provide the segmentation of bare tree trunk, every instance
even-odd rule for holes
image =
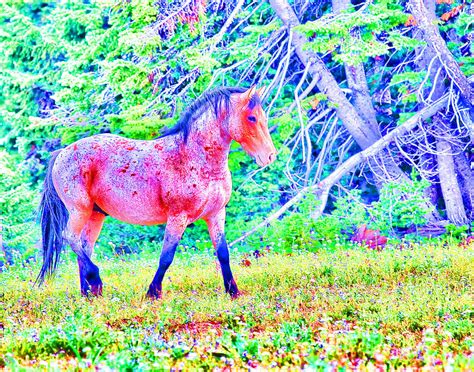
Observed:
[[[355,107],[349,102],[333,76],[319,56],[311,51],[304,50],[304,46],[308,41],[305,36],[298,33],[294,33],[292,39],[296,54],[304,65],[309,67],[309,72],[317,82],[318,89],[327,96],[328,100],[334,103],[338,117],[359,146],[363,149],[367,148],[380,138],[379,132],[374,130],[373,126],[369,122],[365,122]],[[370,159],[369,164],[379,184],[388,181],[402,178],[407,179],[406,175],[401,170],[390,156],[388,150],[384,150],[376,159]],[[291,32],[292,28],[300,24],[296,15],[292,8],[286,0],[270,0],[270,4],[278,16],[288,28]]]
[[[318,81],[317,86],[321,92],[325,94],[331,102],[335,104],[338,117],[340,118],[349,132],[360,146],[364,148],[369,146],[379,138],[367,125],[362,125],[363,121],[356,110],[347,99],[334,78],[318,55],[309,51],[303,50],[303,46],[307,43],[306,37],[298,33],[294,33],[292,38],[296,53],[299,58],[304,65],[310,65],[309,70],[313,77]],[[284,24],[291,30],[294,27],[300,25],[299,21],[295,13],[286,0],[270,0],[270,4]]]
[[[474,218],[474,174],[470,168],[468,160],[463,152],[462,152],[454,156],[454,160],[456,168],[458,171],[459,184],[463,200],[466,210],[468,219],[472,221]]]
[[[0,217],[0,255],[4,255],[5,253],[3,242],[3,227],[2,220]]]
[[[374,107],[372,103],[372,98],[369,91],[364,66],[361,62],[355,66],[347,63],[344,63],[345,72],[349,88],[352,90],[353,100],[353,104],[362,118],[370,127],[373,133],[380,134],[379,128]],[[351,4],[351,0],[332,0],[332,5],[334,13],[339,13],[344,10],[348,9]]]
[[[458,181],[456,169],[454,162],[454,153],[462,151],[458,148],[453,146],[450,140],[450,135],[446,128],[449,128],[449,123],[443,123],[441,117],[437,116],[434,121],[436,136],[436,160],[438,164],[438,175],[445,204],[447,216],[450,221],[456,224],[463,224],[467,223],[467,218],[460,185]],[[441,57],[434,48],[434,44],[427,41],[426,37],[434,32],[428,33],[422,31],[422,39],[427,42],[426,48],[423,48],[421,58],[417,59],[420,71],[427,71],[430,77],[430,81],[434,84],[432,88],[426,90],[427,96],[435,100],[441,97],[444,93],[446,89],[444,82],[446,76]],[[423,7],[426,13],[421,17],[435,19],[435,4],[434,0],[425,0],[427,5]]]
[[[445,203],[447,216],[450,221],[457,225],[463,225],[468,223],[468,221],[464,207],[463,200],[457,179],[455,175],[454,159],[452,155],[453,151],[451,145],[448,141],[441,139],[437,139],[437,150],[439,154],[437,155],[438,163],[438,169],[441,188]]]
[[[470,106],[474,105],[474,90],[466,76],[461,71],[458,64],[447,47],[445,42],[440,34],[437,26],[436,25],[437,21],[433,11],[429,12],[422,0],[409,0],[408,4],[418,27],[423,32],[423,38],[429,47],[433,50],[435,54],[440,60],[447,74],[458,88],[462,96]]]
[[[317,54],[302,48],[308,41],[302,34],[294,33],[292,40],[297,55],[304,65],[309,67],[309,71],[316,81],[318,89],[327,96],[329,101],[335,104],[337,115],[356,142],[362,149],[366,149],[381,137],[370,98],[366,98],[369,94],[364,72],[362,66],[353,71],[349,66],[349,79],[354,76],[360,84],[358,88],[358,105],[362,106],[370,104],[369,108],[362,110],[368,118],[367,122],[362,118],[358,111],[348,100],[331,73]],[[383,183],[399,179],[409,180],[405,173],[397,165],[387,149],[383,148],[375,157],[369,159],[368,163],[375,177],[376,186],[380,187]],[[290,30],[300,23],[294,11],[286,0],[270,0],[270,4],[278,16]],[[438,214],[435,207],[426,217],[430,221],[438,221]],[[341,2],[341,6],[347,4]],[[365,89],[363,86],[365,81]]]

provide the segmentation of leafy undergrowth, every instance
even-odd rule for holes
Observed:
[[[417,368],[467,370],[474,369],[472,286],[474,281],[473,248],[433,244],[400,249],[393,246],[379,252],[357,247],[333,252],[301,253],[289,255],[267,254],[262,257],[245,257],[246,264],[236,265],[243,258],[233,253],[234,271],[243,295],[234,302],[223,294],[220,274],[212,257],[202,254],[180,254],[165,277],[163,300],[154,302],[146,301],[143,296],[156,267],[157,259],[151,256],[119,258],[99,261],[105,286],[103,298],[85,299],[79,295],[76,264],[63,263],[56,278],[38,290],[31,285],[39,266],[12,267],[1,274],[0,284],[4,291],[2,321],[4,335],[0,348],[0,365],[16,370],[26,367],[44,369],[134,369],[187,368],[312,367],[333,370],[342,367],[364,369],[413,367]]]

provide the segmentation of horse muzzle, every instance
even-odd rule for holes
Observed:
[[[273,163],[276,159],[276,153],[274,152],[269,153],[271,154],[259,155],[261,154],[256,154],[255,159],[258,165],[262,167]]]

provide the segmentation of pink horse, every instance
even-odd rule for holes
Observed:
[[[43,263],[38,279],[40,283],[56,269],[63,246],[67,242],[78,256],[81,294],[101,295],[103,287],[98,268],[91,260],[94,245],[100,233],[106,215],[128,223],[145,225],[166,224],[163,246],[157,271],[147,293],[147,297],[154,299],[161,297],[163,278],[174,257],[177,246],[186,227],[197,220],[203,219],[206,223],[221,266],[225,291],[235,298],[239,293],[229,265],[229,253],[224,233],[225,209],[231,194],[231,176],[228,166],[228,157],[231,141],[235,140],[262,166],[272,163],[276,156],[276,150],[269,134],[266,115],[261,106],[260,91],[253,87],[248,90],[240,88],[223,88],[206,93],[194,102],[181,116],[176,125],[156,140],[133,140],[114,135],[104,134],[84,138],[53,154],[49,164],[40,206],[42,235]]]

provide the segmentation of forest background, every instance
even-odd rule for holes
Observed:
[[[473,31],[474,4],[460,0],[352,0],[279,0],[263,1],[241,0],[133,0],[73,1],[3,0],[0,9],[0,306],[0,369],[21,370],[28,367],[45,370],[113,370],[295,368],[321,370],[474,370],[473,310],[472,306],[474,189],[473,168]],[[226,295],[205,226],[199,222],[189,227],[165,279],[163,299],[154,302],[143,298],[156,269],[164,226],[133,226],[108,218],[93,255],[105,282],[103,297],[85,298],[80,295],[74,254],[67,249],[56,276],[39,288],[33,284],[40,267],[39,229],[34,220],[50,153],[81,138],[99,133],[114,133],[131,138],[152,139],[174,124],[182,111],[205,91],[222,86],[265,87],[263,102],[278,155],[276,162],[262,169],[234,142],[229,159],[234,189],[227,210],[226,233],[231,246],[232,269],[243,295],[233,301]]]
[[[271,134],[279,153],[275,164],[260,170],[236,143],[232,146],[229,163],[233,178],[233,194],[228,208],[227,237],[234,247],[242,251],[269,248],[287,253],[300,248],[316,250],[320,245],[358,237],[363,240],[377,237],[419,239],[423,237],[446,234],[465,238],[472,226],[474,211],[473,140],[473,3],[451,0],[405,1],[269,1],[101,1],[8,1],[4,2],[0,18],[0,178],[0,199],[3,260],[8,262],[37,256],[38,229],[34,222],[46,166],[51,152],[86,136],[102,133],[116,133],[130,138],[151,139],[159,135],[164,127],[172,125],[186,106],[204,92],[219,86],[265,86],[264,105],[268,115]],[[164,227],[141,227],[128,225],[109,219],[100,238],[97,251],[105,256],[156,248]],[[211,247],[204,224],[197,223],[187,230],[181,249],[205,250]]]

